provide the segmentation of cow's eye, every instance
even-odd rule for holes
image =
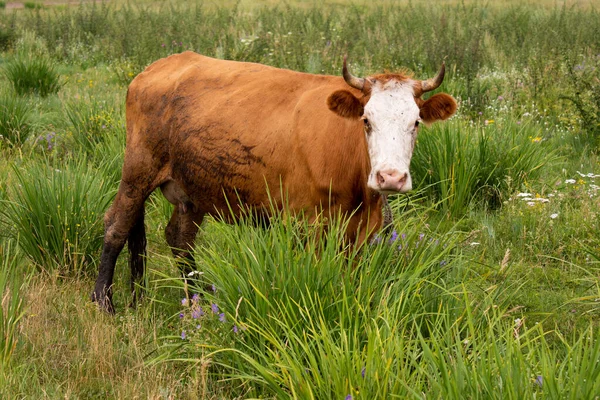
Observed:
[[[415,123],[415,128],[417,128],[419,126],[420,122],[418,119]]]
[[[363,120],[364,126],[366,130],[370,130],[371,128],[371,126],[369,120],[367,118],[363,118]]]

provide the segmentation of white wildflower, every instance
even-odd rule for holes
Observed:
[[[559,215],[558,213],[554,213],[550,215],[551,220],[552,219],[556,219]]]

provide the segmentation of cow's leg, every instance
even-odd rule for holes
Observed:
[[[184,276],[186,276],[194,270],[194,261],[192,253],[195,238],[204,216],[204,214],[195,210],[193,204],[189,203],[179,203],[175,205],[173,213],[165,231],[166,240],[171,248],[173,253]]]
[[[128,240],[129,260],[129,264],[131,272],[131,288],[132,298],[130,306],[135,307],[142,294],[140,289],[144,287],[143,279],[145,272],[146,250],[146,237],[144,221],[144,210],[142,206],[142,210],[129,234]]]
[[[118,256],[123,248],[131,233],[139,233],[139,224],[143,225],[144,203],[147,195],[133,186],[122,181],[115,199],[112,205],[105,215],[105,231],[103,247],[99,269],[99,273],[92,296],[92,301],[97,302],[100,308],[110,313],[114,313],[114,307],[112,301],[112,286],[115,266]],[[145,242],[145,236],[143,241],[136,239],[131,241],[137,243],[132,247],[137,248],[138,256],[140,252],[139,245]]]

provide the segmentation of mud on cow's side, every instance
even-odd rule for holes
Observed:
[[[382,195],[410,191],[412,184],[409,167],[420,122],[428,123],[449,118],[456,111],[456,101],[450,96],[441,92],[424,101],[421,94],[439,87],[445,77],[443,65],[436,77],[423,81],[401,74],[383,74],[360,78],[350,75],[344,59],[343,77],[308,74],[251,63],[216,60],[189,51],[158,60],[134,79],[128,90],[126,104],[127,138],[122,178],[116,198],[105,216],[105,236],[98,277],[91,298],[107,311],[114,312],[111,289],[116,259],[128,241],[133,289],[143,276],[145,247],[144,201],[158,187],[175,207],[166,231],[166,238],[176,257],[188,257],[202,218],[208,214],[239,212],[246,207],[261,209],[273,200],[286,199],[286,207],[293,211],[301,210],[310,218],[323,211],[326,215],[351,214],[346,235],[348,240],[361,243],[382,226]]]

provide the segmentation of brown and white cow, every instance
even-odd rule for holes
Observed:
[[[248,207],[261,210],[273,200],[292,211],[303,211],[310,219],[318,213],[350,215],[347,239],[361,244],[382,225],[382,194],[408,192],[412,186],[409,168],[420,121],[428,123],[449,118],[456,110],[456,101],[448,94],[437,94],[424,101],[420,95],[441,85],[444,75],[444,65],[436,77],[425,81],[415,80],[402,74],[382,74],[359,79],[349,74],[344,58],[343,77],[307,74],[258,64],[218,60],[188,52],[158,60],[135,78],[129,87],[126,103],[127,140],[122,178],[116,198],[105,216],[105,236],[98,277],[92,297],[104,309],[112,313],[111,287],[116,260],[125,243],[129,243],[132,290],[143,274],[145,249],[144,202],[158,186],[175,208],[166,230],[167,241],[176,256],[187,257],[203,217],[208,214],[226,215]]]

